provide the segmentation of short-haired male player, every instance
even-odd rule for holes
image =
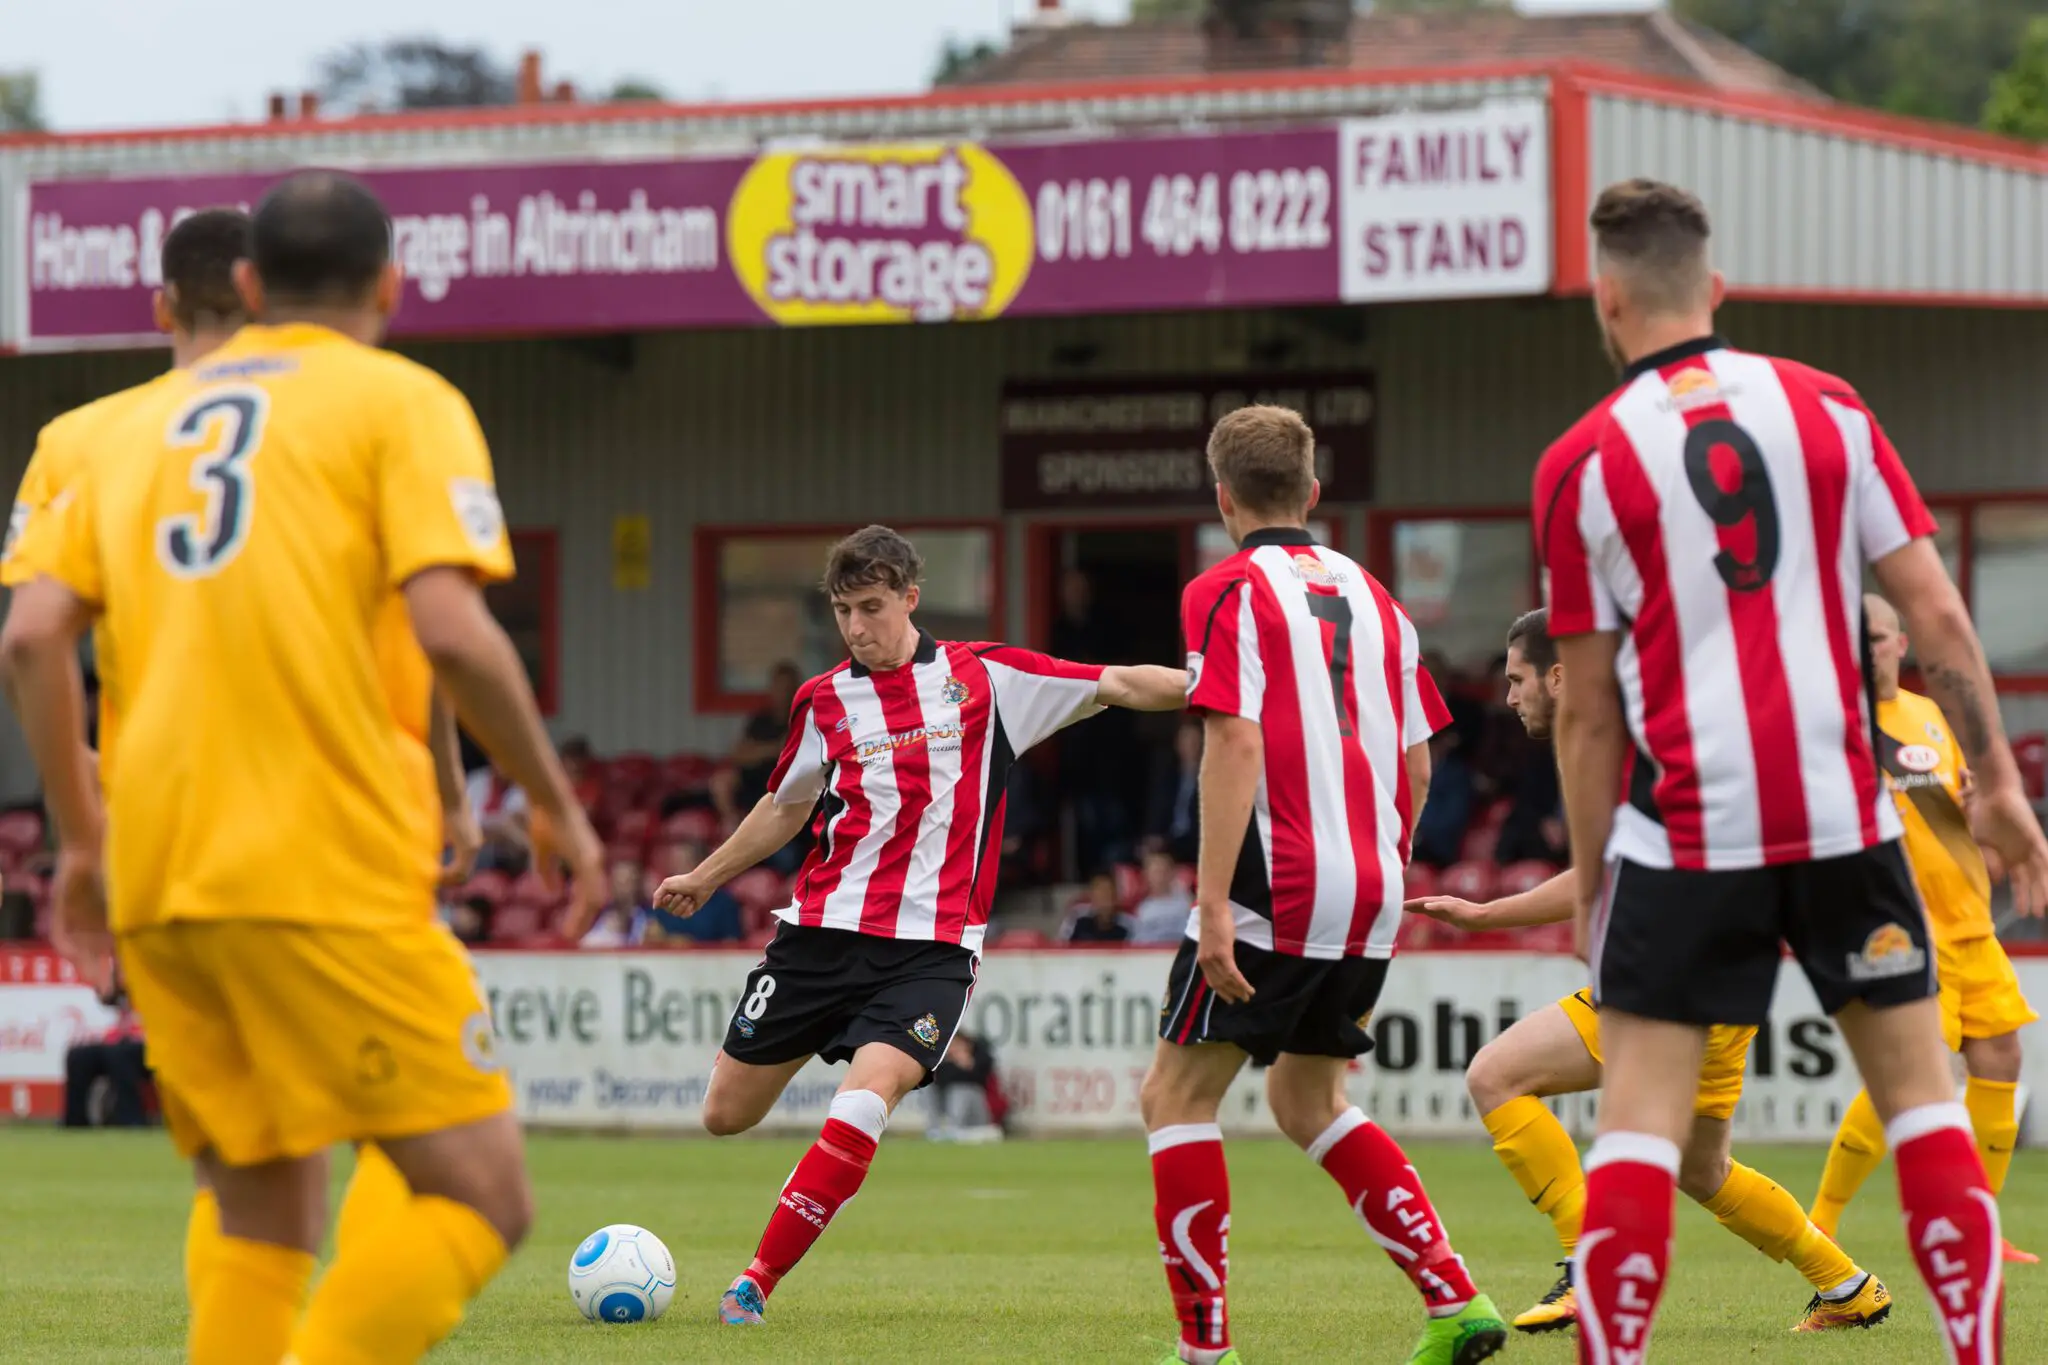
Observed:
[[[161,286],[151,299],[155,325],[170,338],[171,371],[66,412],[43,426],[15,498],[4,554],[0,554],[0,584],[12,590],[33,579],[36,553],[27,538],[51,534],[53,506],[69,493],[101,433],[179,373],[189,370],[226,343],[249,319],[233,279],[235,263],[249,256],[250,216],[237,208],[208,208],[178,220],[164,239],[160,260]],[[433,717],[432,746],[440,778],[444,825],[455,854],[448,876],[464,876],[480,839],[463,793],[459,754],[451,718],[437,700]],[[349,1238],[408,1197],[402,1178],[374,1146],[361,1148],[337,1221],[337,1236]],[[218,1206],[201,1170],[188,1226],[185,1261],[188,1298],[194,1302],[220,1228]],[[101,743],[111,741],[111,707],[102,704]],[[104,631],[94,631],[101,650],[105,649]]]
[[[36,578],[16,592],[0,649],[59,830],[55,920],[68,954],[95,980],[115,947],[163,1086],[169,1130],[217,1193],[221,1234],[199,1279],[187,1346],[194,1365],[281,1359],[304,1365],[416,1361],[454,1326],[532,1219],[522,1142],[471,965],[434,914],[440,845],[429,717],[437,681],[470,729],[559,829],[582,903],[602,897],[602,852],[548,743],[515,651],[484,605],[482,583],[512,569],[487,451],[469,405],[437,375],[376,347],[400,290],[383,207],[354,180],[304,172],[273,187],[256,212],[235,281],[255,324],[159,387],[98,437],[42,551],[31,528]],[[299,1310],[323,1228],[327,1151],[339,1141],[375,1141],[404,1177],[409,1195],[339,1251],[302,1317]],[[85,752],[76,640],[96,620],[110,646],[102,665],[114,736],[101,755],[105,807]]]
[[[1814,1294],[1794,1331],[1807,1332],[1875,1325],[1890,1314],[1891,1299],[1883,1283],[1857,1266],[1782,1186],[1731,1158],[1730,1119],[1741,1097],[1754,1026],[1716,1026],[1708,1035],[1691,1132],[1683,1150],[1677,1185],[1727,1228],[1775,1261],[1792,1263],[1813,1287]],[[1534,1206],[1552,1220],[1567,1258],[1578,1246],[1585,1203],[1585,1178],[1576,1144],[1542,1099],[1599,1089],[1602,1079],[1601,1024],[1589,990],[1581,990],[1515,1023],[1479,1050],[1467,1071],[1468,1088],[1500,1158]],[[1550,739],[1563,673],[1547,628],[1547,610],[1539,608],[1516,619],[1506,640],[1507,701],[1534,740]],[[1442,895],[1408,902],[1409,910],[1471,932],[1567,923],[1573,916],[1573,876],[1565,871],[1536,888],[1484,905]],[[1540,1302],[1514,1320],[1517,1329],[1535,1334],[1577,1325],[1577,1297],[1566,1274]]]
[[[1267,1099],[1280,1129],[1335,1181],[1367,1232],[1421,1292],[1428,1320],[1410,1365],[1471,1365],[1501,1350],[1507,1329],[1454,1250],[1417,1174],[1398,1144],[1347,1099],[1346,1072],[1373,1045],[1365,1028],[1381,994],[1400,924],[1410,836],[1429,787],[1428,740],[1450,717],[1420,660],[1415,629],[1387,591],[1351,559],[1316,543],[1304,525],[1319,496],[1311,428],[1294,411],[1257,405],[1224,416],[1207,444],[1220,514],[1239,552],[1194,580],[1182,596],[1191,706],[1204,714],[1197,902],[1169,977],[1155,1057],[1139,1096],[1153,1169],[1157,1240],[1180,1326],[1177,1359],[1197,1365],[1235,1363],[1227,1306],[1227,1238],[1232,1207],[1217,1112],[1227,1089],[1249,1059],[1267,1065]]]
[[[1713,332],[1724,284],[1708,258],[1708,216],[1697,198],[1669,185],[1639,179],[1608,187],[1594,206],[1596,316],[1625,380],[1541,457],[1531,503],[1563,672],[1556,738],[1577,879],[1576,927],[1588,954],[1607,1062],[1599,1137],[1587,1158],[1587,1210],[1574,1264],[1582,1363],[1643,1361],[1671,1255],[1673,1194],[1711,1025],[1762,1025],[1786,943],[1853,1052],[1894,1151],[1909,1246],[1932,1296],[1948,1359],[1990,1365],[2003,1356],[1999,1213],[1949,1072],[1927,927],[1875,746],[1863,659],[1862,575],[1867,564],[1913,629],[1929,683],[1978,778],[1974,832],[2006,859],[2020,911],[2039,914],[2048,895],[2048,845],[2024,795],[1971,620],[1931,541],[1935,523],[1870,408],[1845,381],[1789,360],[1737,351]]]
[[[851,1063],[820,1136],[786,1182],[752,1261],[721,1299],[720,1320],[729,1325],[761,1324],[766,1300],[863,1184],[893,1109],[941,1064],[971,996],[995,887],[1009,770],[1019,754],[1107,705],[1147,711],[1179,710],[1187,684],[1179,668],[1075,664],[1003,644],[939,642],[915,624],[923,562],[911,541],[886,527],[870,526],[842,540],[830,553],[823,584],[851,658],[801,686],[768,791],[726,842],[692,872],[663,881],[654,903],[671,913],[693,914],[719,886],[788,844],[823,800],[816,845],[800,872],[776,936],[746,980],[705,1097],[703,1123],[715,1135],[737,1134],[758,1125],[811,1056]]]
[[[2013,1159],[2018,1127],[2015,1105],[2022,1058],[2018,1030],[2039,1017],[2025,998],[2010,960],[1998,940],[1990,909],[1991,873],[1969,827],[1970,775],[1949,722],[1932,699],[1902,688],[1899,675],[1909,642],[1891,605],[1875,594],[1864,597],[1877,704],[1879,753],[1904,827],[1905,847],[1932,925],[1945,1042],[1962,1055],[1968,1076],[1965,1103],[1992,1195],[2000,1195]],[[1812,1217],[1832,1235],[1846,1205],[1886,1154],[1886,1134],[1867,1093],[1859,1093],[1846,1113],[1829,1151]],[[2004,1260],[2032,1264],[2039,1259],[2004,1243]]]

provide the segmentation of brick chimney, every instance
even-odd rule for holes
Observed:
[[[1266,70],[1307,67],[1342,67],[1350,65],[1351,0],[1209,0],[1204,24],[1209,71]]]
[[[318,118],[320,107],[320,97],[316,91],[302,91],[299,96],[298,107],[298,118],[309,121]]]
[[[288,106],[286,96],[281,92],[271,92],[267,100],[267,117],[269,122],[284,122],[288,116]]]
[[[536,50],[528,50],[522,54],[518,70],[516,86],[516,102],[522,106],[543,103],[542,60],[541,53]]]

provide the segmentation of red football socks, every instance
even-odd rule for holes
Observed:
[[[1642,1133],[1617,1132],[1601,1135],[1586,1158],[1587,1190],[1583,1230],[1573,1261],[1573,1283],[1578,1292],[1580,1365],[1639,1365],[1646,1359],[1653,1318],[1667,1279],[1673,1231],[1673,1206],[1680,1153],[1675,1143]]]
[[[888,1117],[887,1104],[873,1091],[852,1091],[837,1096],[819,1138],[804,1155],[783,1188],[753,1260],[745,1272],[767,1296],[821,1236],[839,1210],[859,1191],[871,1164]]]
[[[1226,1293],[1228,1271],[1227,1244],[1230,1216],[1229,1186],[1219,1127],[1215,1123],[1167,1126],[1150,1134],[1148,1140],[1155,1187],[1155,1215],[1159,1249],[1180,1325],[1183,1358],[1212,1359],[1230,1348]]]
[[[1955,1365],[1998,1365],[2003,1359],[2002,1237],[1996,1200],[1989,1188],[1965,1105],[1949,1102],[1912,1109],[1895,1117],[1886,1130],[1897,1173],[1909,1246],[1932,1297],[1948,1361]]]
[[[1461,1258],[1455,1254],[1417,1173],[1395,1141],[1354,1106],[1338,1117],[1306,1151],[1336,1182],[1371,1237],[1416,1286],[1432,1316],[1450,1316],[1460,1311],[1478,1294]]]

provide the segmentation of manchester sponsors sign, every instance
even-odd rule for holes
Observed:
[[[1003,509],[1214,507],[1214,479],[1207,465],[1206,441],[1216,420],[1248,404],[1274,404],[1299,411],[1315,430],[1317,471],[1326,501],[1365,501],[1372,496],[1376,390],[1371,371],[1345,373],[1141,378],[1124,380],[1018,381],[1005,386],[1000,403],[999,431]]]
[[[780,150],[758,156],[585,164],[469,166],[362,171],[393,213],[394,253],[409,279],[394,334],[433,336],[707,327],[963,321],[1007,316],[1309,304],[1543,292],[1551,280],[1546,106],[1526,99],[1287,130],[1000,145],[943,142]],[[12,260],[24,307],[6,328],[24,346],[132,345],[153,343],[149,305],[164,235],[181,216],[206,205],[253,205],[282,172],[147,179],[49,181],[27,187]]]

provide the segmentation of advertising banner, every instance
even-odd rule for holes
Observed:
[[[531,1124],[595,1128],[694,1128],[712,1063],[752,956],[722,953],[530,954],[478,954],[522,1115]],[[1020,1128],[1041,1133],[1136,1133],[1138,1087],[1150,1059],[1170,954],[1160,950],[991,953],[984,964],[965,1027],[991,1044]],[[1371,1026],[1377,1052],[1352,1071],[1351,1094],[1366,1111],[1399,1136],[1469,1138],[1482,1131],[1461,1079],[1473,1053],[1514,1021],[1585,985],[1584,966],[1564,957],[1487,953],[1414,953],[1399,958]],[[1795,967],[1780,977],[1772,1021],[1758,1036],[1734,1128],[1739,1140],[1826,1142],[1859,1084],[1845,1047]],[[842,1070],[813,1063],[798,1075],[769,1123],[807,1131],[822,1123]],[[1274,1133],[1259,1073],[1248,1067],[1227,1100],[1221,1122],[1234,1133]],[[2028,1090],[2048,1085],[2048,1036],[2035,1024],[2026,1035]],[[1597,1096],[1564,1098],[1553,1105],[1578,1135],[1591,1134]],[[2048,997],[2048,959],[2027,958],[2018,962],[2024,986],[2037,1001]],[[923,1101],[913,1098],[898,1123],[922,1126]]]
[[[1550,280],[1547,106],[1541,99],[1512,99],[1467,110],[1421,112],[1299,129],[984,146],[970,142],[824,147],[741,157],[655,161],[361,170],[392,212],[395,255],[409,280],[393,334],[422,337],[772,325],[888,323],[1543,292]],[[15,260],[24,304],[10,329],[27,348],[151,343],[150,302],[164,236],[182,214],[210,205],[253,205],[282,172],[34,183],[23,192]]]
[[[0,1099],[5,1117],[55,1117],[61,1113],[66,1053],[73,1042],[89,1041],[111,1028],[118,1019],[54,952],[42,947],[0,945]]]

